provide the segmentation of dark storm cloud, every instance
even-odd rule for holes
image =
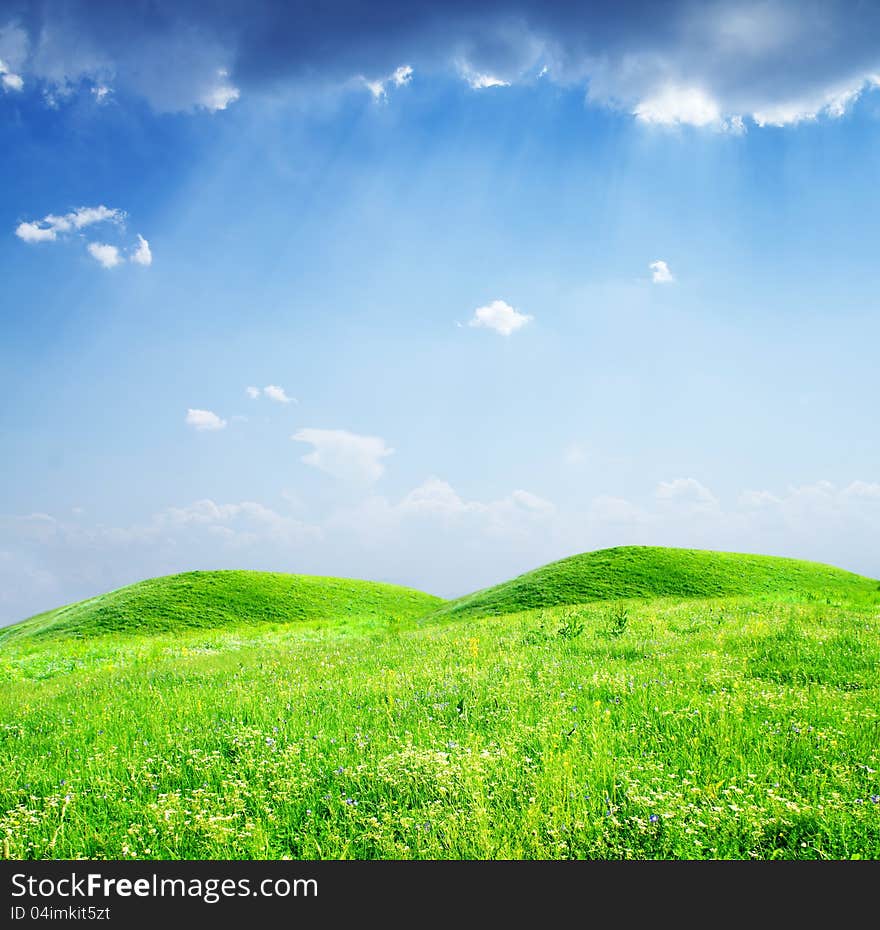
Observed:
[[[157,110],[184,110],[200,105],[219,110],[243,93],[294,86],[310,89],[337,87],[356,79],[383,80],[401,65],[411,65],[418,75],[458,74],[471,80],[482,75],[511,83],[538,78],[583,87],[591,101],[626,108],[648,121],[736,127],[739,115],[770,123],[789,123],[824,112],[837,116],[880,73],[880,4],[843,0],[836,2],[761,0],[746,2],[620,2],[560,3],[519,0],[476,3],[451,0],[442,3],[394,2],[243,0],[48,0],[0,4],[0,59],[23,76],[63,89],[86,79],[144,96]]]

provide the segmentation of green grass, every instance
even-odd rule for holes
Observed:
[[[695,597],[645,595],[542,607],[496,615],[463,612],[418,619],[418,612],[353,611],[354,621],[340,622],[324,610],[262,622],[223,621],[217,626],[141,631],[130,626],[93,635],[16,635],[0,642],[0,842],[6,858],[187,859],[284,858],[661,858],[880,858],[880,592],[844,577],[841,586],[792,588]]]
[[[443,603],[442,599],[400,586],[355,580],[248,571],[213,571],[187,573],[148,580],[75,604],[52,610],[0,631],[0,643],[23,637],[91,636],[123,632],[153,633],[217,628],[228,625],[281,624],[311,620],[332,619],[340,623],[392,617],[403,619],[419,616]]]
[[[794,595],[800,597],[811,595],[831,599],[873,599],[880,589],[879,582],[831,566],[798,560],[766,556],[659,547],[620,547],[581,554],[549,564],[504,583],[450,602],[439,609],[438,614],[450,616],[484,614],[497,615],[539,607],[547,607],[609,599],[671,597],[697,598],[768,595],[776,598]]]

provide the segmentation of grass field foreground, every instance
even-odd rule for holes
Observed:
[[[880,600],[854,602],[810,593],[798,598],[627,599],[441,622],[377,616],[354,625],[312,620],[142,635],[129,632],[90,637],[6,639],[0,654],[0,825],[3,856],[14,858],[803,858],[880,858]]]

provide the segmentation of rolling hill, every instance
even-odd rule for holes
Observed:
[[[740,596],[813,597],[874,602],[880,595],[880,582],[824,564],[776,557],[661,547],[635,546],[597,550],[553,562],[504,583],[450,601],[412,589],[388,584],[337,578],[236,570],[192,572],[146,580],[84,601],[45,612],[0,631],[0,643],[24,637],[92,636],[110,633],[158,633],[266,623],[283,624],[300,621],[443,618],[515,613],[535,608],[563,606],[603,600],[662,597],[684,599]]]
[[[511,580],[447,603],[437,610],[437,615],[498,615],[536,608],[575,604],[598,600],[665,597],[686,598],[775,595],[796,596],[818,596],[849,599],[870,598],[880,590],[879,582],[828,565],[787,558],[662,547],[635,546],[606,549],[573,556],[541,567]]]
[[[192,572],[146,580],[93,598],[40,614],[0,631],[0,643],[19,637],[91,636],[109,633],[137,632],[146,634],[228,626],[237,624],[284,623],[331,619],[412,618],[425,614],[444,602],[441,598],[395,585],[355,580],[275,573],[236,570]]]

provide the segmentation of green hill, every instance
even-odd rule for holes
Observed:
[[[0,631],[0,643],[23,637],[91,636],[108,633],[131,632],[156,633],[226,626],[233,624],[288,623],[308,620],[394,618],[402,620],[423,615],[445,602],[440,598],[401,586],[346,579],[250,571],[206,571],[186,573],[146,580],[103,595],[38,615]]]
[[[0,631],[0,644],[22,638],[86,637],[111,633],[158,633],[267,623],[282,624],[301,621],[438,618],[456,616],[509,614],[530,609],[623,598],[697,598],[768,595],[800,598],[813,597],[874,602],[880,595],[879,582],[823,564],[776,557],[658,547],[618,547],[573,556],[544,566],[502,584],[450,601],[396,585],[346,579],[248,571],[191,572],[148,580],[36,616]]]
[[[872,599],[880,589],[877,581],[823,564],[786,558],[700,550],[639,546],[605,549],[573,556],[544,566],[503,583],[447,603],[434,615],[498,615],[538,608],[610,599],[667,597],[690,598],[773,595],[778,596],[820,596],[838,599]]]

